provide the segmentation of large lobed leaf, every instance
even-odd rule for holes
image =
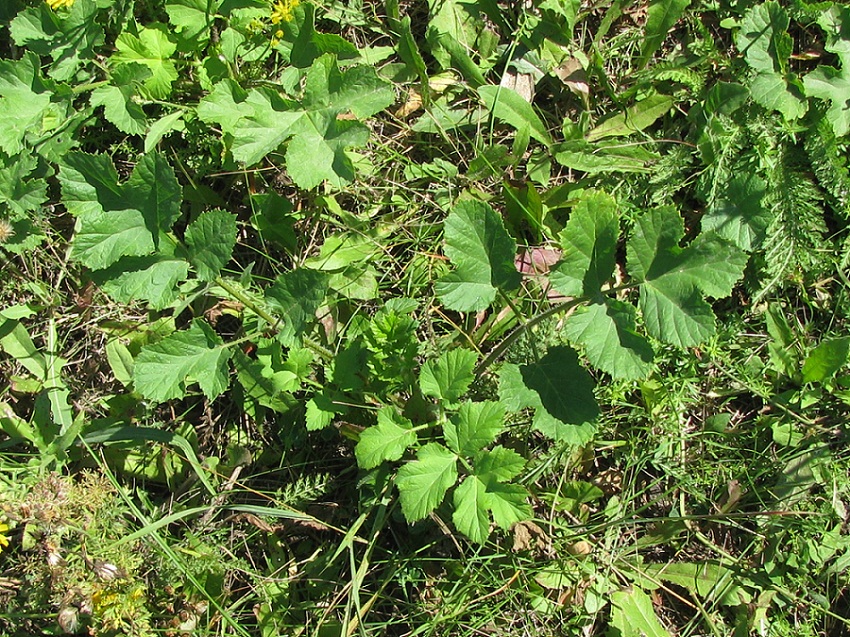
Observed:
[[[519,287],[521,277],[514,264],[516,245],[505,229],[500,217],[488,204],[474,200],[465,200],[457,203],[445,221],[444,228],[446,256],[456,265],[455,271],[440,279],[435,286],[437,295],[448,309],[467,312],[485,310],[495,299],[498,290],[509,291]]]
[[[221,339],[208,324],[196,319],[187,330],[177,332],[154,344],[143,348],[135,362],[133,376],[135,389],[144,397],[159,402],[184,397],[187,383],[197,382],[205,395],[211,400],[224,392],[228,385],[228,362],[231,351],[225,347]]]
[[[627,245],[627,261],[629,272],[641,282],[639,304],[648,333],[661,341],[682,347],[698,345],[715,332],[715,317],[704,295],[720,298],[730,295],[734,285],[743,274],[748,259],[743,251],[712,233],[703,233],[684,249],[678,245],[684,235],[683,220],[672,207],[662,207],[648,211],[636,220],[634,231]]]
[[[314,60],[306,75],[304,94],[301,101],[285,98],[270,88],[252,89],[246,93],[229,80],[218,83],[210,94],[199,104],[198,115],[204,121],[221,126],[223,132],[232,136],[231,152],[236,160],[248,165],[255,164],[288,140],[286,162],[289,173],[298,186],[305,189],[314,188],[326,180],[339,188],[354,179],[354,167],[347,153],[348,149],[363,146],[369,139],[369,129],[355,118],[367,118],[391,105],[395,98],[393,88],[378,76],[373,68],[361,65],[342,71],[333,55],[325,54]]]

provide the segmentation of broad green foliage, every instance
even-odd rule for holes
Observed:
[[[437,361],[427,361],[422,367],[420,375],[420,387],[423,394],[444,401],[448,404],[456,403],[466,392],[474,378],[473,370],[477,360],[475,353],[461,349],[456,349],[442,354]]]
[[[153,76],[148,67],[135,63],[119,65],[113,73],[111,79],[111,85],[98,88],[92,92],[90,101],[93,107],[103,106],[105,118],[123,132],[135,135],[143,135],[147,128],[147,119],[144,111],[136,99],[144,82]]]
[[[221,394],[228,387],[227,362],[230,357],[230,350],[224,346],[222,340],[204,321],[195,320],[188,330],[176,332],[157,343],[143,348],[135,362],[133,375],[134,387],[142,395],[152,400],[163,401],[184,396],[187,383],[197,382],[206,396],[211,399]]]
[[[369,139],[369,129],[354,118],[366,118],[388,107],[395,100],[391,86],[379,78],[372,67],[357,66],[344,70],[339,69],[335,56],[327,54],[316,59],[306,73],[304,93],[298,100],[283,97],[280,92],[270,89],[253,89],[246,93],[229,81],[219,83],[198,107],[198,115],[202,120],[222,126],[222,131],[232,136],[231,150],[235,159],[252,166],[287,141],[286,160],[288,172],[300,187],[309,189],[317,186],[325,180],[338,187],[354,179],[354,167],[346,150],[364,145]]]
[[[492,113],[494,117],[512,126],[518,130],[525,130],[534,139],[548,146],[553,143],[545,126],[533,109],[531,105],[515,91],[504,87],[491,85],[479,87],[478,92],[488,110]]]
[[[406,450],[417,442],[417,438],[410,422],[406,419],[397,415],[391,408],[383,408],[378,413],[377,425],[369,428],[362,433],[355,449],[355,453],[359,466],[365,469],[372,469],[387,461],[399,460]]]
[[[747,260],[746,255],[733,245],[711,234],[702,234],[684,249],[678,246],[684,235],[683,221],[673,208],[656,208],[645,213],[637,220],[635,229],[627,245],[629,273],[640,281],[640,307],[648,331],[654,338],[682,347],[697,345],[714,333],[715,325],[714,315],[703,295],[721,298],[729,295],[736,281],[742,276]]]
[[[20,153],[24,148],[25,138],[32,143],[38,141],[52,126],[50,122],[51,118],[62,119],[66,113],[65,106],[52,102],[52,91],[56,90],[54,83],[41,77],[40,72],[40,62],[35,54],[27,52],[20,60],[0,60],[0,109],[4,114],[3,125],[0,129],[0,150],[11,156]]]
[[[654,0],[648,5],[645,31],[646,33],[642,45],[638,65],[644,67],[661,45],[668,32],[681,17],[685,9],[691,4],[691,0]]]
[[[401,503],[405,517],[410,521],[416,521],[428,516],[443,500],[448,490],[457,481],[457,456],[438,443],[430,443],[420,448],[416,455],[416,460],[406,464],[399,469],[396,484],[399,490]]]
[[[151,26],[140,26],[135,29],[123,32],[115,41],[116,52],[111,58],[112,65],[138,64],[147,68],[151,74],[143,84],[153,98],[164,99],[171,95],[173,82],[178,78],[176,63],[171,59],[177,48],[176,44],[170,36],[165,25],[156,24]]]
[[[219,274],[224,265],[230,260],[233,249],[236,243],[237,226],[235,216],[223,210],[212,210],[204,213],[187,227],[184,238],[188,254],[188,259],[202,281],[213,281]]]
[[[499,290],[506,292],[513,290],[519,285],[520,277],[513,263],[516,247],[514,240],[509,236],[495,211],[486,203],[466,199],[457,203],[445,222],[446,256],[458,266],[455,271],[444,277],[436,283],[436,291],[441,300],[448,308],[460,311],[472,311],[483,310],[493,303]]]
[[[749,10],[742,21],[736,39],[737,46],[744,54],[748,63],[753,70],[750,88],[753,99],[759,104],[770,110],[776,110],[790,120],[801,117],[807,110],[800,83],[794,74],[789,71],[789,59],[793,46],[793,40],[787,32],[789,24],[789,16],[779,3],[771,0],[754,6]]]

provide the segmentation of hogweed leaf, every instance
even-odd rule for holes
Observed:
[[[364,469],[371,469],[386,461],[394,461],[400,459],[406,450],[417,442],[417,435],[412,429],[412,422],[399,415],[391,407],[383,407],[378,413],[377,424],[366,429],[360,434],[360,438],[355,448],[355,454],[359,466]]]
[[[287,141],[286,159],[287,169],[298,186],[305,189],[314,188],[326,180],[334,186],[340,187],[354,178],[354,167],[347,153],[349,149],[364,145],[369,139],[369,128],[355,119],[368,117],[391,105],[395,98],[392,87],[378,76],[373,68],[361,65],[341,71],[334,55],[326,54],[314,60],[306,76],[306,86],[301,100],[286,99],[270,88],[253,89],[245,95],[230,81],[219,82],[199,106],[198,115],[204,121],[219,124],[224,132],[233,136],[231,149],[234,159],[248,165],[256,163]]]
[[[20,60],[0,60],[0,110],[3,114],[3,123],[0,127],[0,150],[11,156],[20,153],[24,148],[24,139],[30,133],[41,134],[44,115],[51,109],[51,88],[40,76],[40,61],[34,53],[27,51]]]
[[[483,480],[488,481],[507,482],[520,474],[525,465],[525,461],[521,455],[515,451],[499,445],[491,449],[483,451],[476,455],[474,462],[474,474]]]
[[[483,544],[489,536],[490,517],[488,513],[486,486],[478,477],[472,475],[466,477],[455,490],[453,497],[454,511],[452,519],[457,529],[475,543]]]
[[[746,253],[712,233],[703,233],[687,247],[682,248],[678,245],[684,234],[683,220],[673,208],[663,207],[648,211],[637,219],[634,231],[627,245],[627,261],[629,272],[641,282],[639,303],[648,332],[661,341],[682,347],[696,346],[715,332],[715,317],[703,294],[719,298],[729,295],[736,281],[742,276],[747,260]]]
[[[418,450],[416,460],[403,465],[399,470],[396,479],[396,485],[399,491],[402,510],[409,523],[424,518],[436,509],[444,499],[447,491],[457,481],[457,456],[449,450],[437,443],[429,443]]]
[[[171,58],[177,47],[163,24],[153,24],[149,26],[141,26],[137,28],[137,36],[130,30],[125,30],[115,40],[116,51],[110,58],[111,64],[116,65],[131,63],[137,63],[147,67],[151,71],[151,75],[145,82],[145,86],[151,96],[157,99],[166,99],[171,94],[173,82],[177,79],[178,75],[175,63]]]
[[[499,403],[491,401],[477,402],[468,401],[461,404],[459,409],[444,426],[444,431],[446,442],[451,449],[460,455],[471,456],[494,441],[504,427],[505,408]]]
[[[279,333],[284,343],[291,345],[295,339],[303,333],[315,317],[316,312],[324,300],[328,289],[329,277],[327,273],[306,268],[299,268],[279,275],[272,286],[265,291],[265,299],[273,309],[283,320]]]
[[[564,326],[564,333],[574,343],[584,346],[585,354],[592,365],[616,378],[637,379],[645,377],[651,369],[654,354],[652,347],[646,338],[636,332],[635,325],[635,308],[631,305],[612,299],[607,299],[577,309],[567,320]]]
[[[592,424],[599,412],[593,393],[593,380],[579,363],[577,353],[569,347],[559,346],[550,349],[539,361],[520,366],[506,363],[502,368],[499,377],[499,397],[509,411],[518,411],[525,408],[534,408],[533,427],[551,439],[568,441],[574,444],[584,444],[594,429]]]
[[[462,349],[455,349],[443,353],[436,361],[432,360],[426,361],[421,368],[419,383],[423,395],[433,397],[450,404],[457,402],[459,398],[465,394],[469,386],[474,379],[474,369],[478,356],[473,351]]]
[[[516,244],[508,234],[499,215],[486,203],[473,200],[465,200],[457,203],[444,223],[445,254],[456,267],[455,271],[437,281],[435,287],[437,295],[447,308],[465,312],[485,310],[495,299],[498,290],[509,291],[519,287],[521,276],[514,264]]]
[[[228,361],[230,357],[230,350],[226,348],[217,333],[204,321],[196,319],[187,330],[174,333],[155,344],[143,347],[135,362],[133,373],[135,390],[146,398],[159,402],[184,397],[187,383],[197,382],[207,398],[213,399],[225,391],[228,385]]]
[[[750,82],[750,89],[753,99],[763,107],[780,112],[787,120],[794,120],[805,114],[807,107],[800,90],[799,81],[789,71],[788,62],[793,46],[793,40],[787,32],[789,18],[786,11],[776,2],[772,0],[754,6],[745,14],[736,37],[736,45],[744,55],[754,74]]]
[[[187,227],[184,237],[189,259],[202,281],[212,281],[217,277],[224,266],[230,259],[236,243],[236,235],[237,231],[236,218],[233,214],[217,209],[203,213]]]
[[[839,70],[829,66],[819,66],[804,77],[803,82],[807,95],[828,101],[830,105],[826,113],[826,117],[832,127],[836,137],[841,137],[850,133],[850,52],[841,58],[842,62],[841,69]]]
[[[619,231],[619,223],[615,200],[608,194],[598,191],[590,191],[584,195],[572,212],[566,226],[559,236],[562,250],[562,257],[550,274],[550,281],[555,290],[566,296],[576,297],[581,296],[598,297],[603,286],[613,275]]]

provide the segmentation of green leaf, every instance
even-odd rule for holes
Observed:
[[[651,0],[647,10],[645,33],[638,62],[638,67],[644,67],[661,45],[667,34],[681,17],[684,11],[690,4],[692,0]]]
[[[842,337],[821,342],[807,357],[802,368],[803,381],[807,383],[814,382],[823,382],[827,380],[847,364],[850,353],[850,337]]]
[[[479,402],[468,401],[461,404],[459,409],[443,427],[447,445],[458,454],[464,456],[471,456],[494,441],[504,428],[505,411],[500,403],[491,401]]]
[[[151,72],[151,76],[145,82],[145,86],[152,97],[156,99],[166,99],[171,94],[172,84],[178,77],[176,65],[170,58],[176,51],[176,43],[171,39],[166,26],[154,23],[149,26],[142,26],[137,29],[138,35],[134,35],[131,30],[125,30],[115,40],[116,52],[109,58],[112,65],[138,63],[147,67]]]
[[[367,118],[392,104],[395,98],[392,88],[371,67],[357,66],[341,72],[333,55],[324,55],[314,61],[307,74],[303,99],[299,101],[285,99],[271,89],[252,89],[244,99],[230,81],[217,84],[212,94],[199,105],[198,116],[204,121],[221,125],[224,132],[234,135],[231,150],[235,159],[248,165],[253,165],[289,139],[286,155],[287,170],[298,186],[305,189],[315,188],[325,179],[338,188],[354,179],[354,167],[346,151],[365,144],[369,137],[368,127],[350,117]]]
[[[315,318],[315,313],[323,302],[327,293],[329,278],[326,273],[306,268],[299,268],[279,275],[272,286],[266,290],[265,297],[270,306],[282,317],[283,323],[280,327],[280,334],[284,341],[291,344],[294,339],[302,334]]]
[[[720,298],[729,295],[735,283],[743,274],[747,261],[746,253],[713,234],[703,233],[686,248],[678,247],[684,235],[683,220],[673,208],[663,207],[648,211],[636,220],[634,232],[627,245],[627,261],[629,272],[642,282],[640,288],[640,306],[648,333],[661,341],[682,347],[696,346],[714,333],[715,316],[702,294]]]
[[[171,23],[183,41],[188,41],[194,50],[202,51],[209,40],[209,33],[219,5],[221,0],[168,0],[165,9]]]
[[[806,75],[803,81],[807,95],[829,101],[830,106],[826,113],[826,118],[831,124],[836,137],[841,137],[850,133],[850,52],[842,60],[842,68],[838,70],[829,66],[819,66],[813,71]]]
[[[364,469],[372,469],[386,461],[394,461],[400,459],[406,450],[417,442],[417,435],[412,429],[412,422],[399,415],[390,407],[383,407],[378,413],[377,424],[368,428],[361,433],[359,441],[355,448],[355,454],[359,466]]]
[[[147,126],[146,115],[139,103],[133,99],[137,96],[139,85],[151,76],[150,70],[142,65],[134,63],[118,66],[112,74],[110,85],[97,88],[92,93],[90,99],[92,107],[103,106],[105,118],[123,132],[133,135],[141,135],[145,133]]]
[[[524,99],[514,90],[502,86],[488,85],[479,87],[478,92],[482,100],[493,116],[518,130],[528,127],[529,135],[546,146],[551,146],[552,141],[547,129],[534,110],[531,104]]]
[[[417,460],[407,463],[399,469],[396,479],[396,485],[399,491],[402,510],[408,522],[414,522],[427,516],[442,502],[449,488],[454,485],[458,477],[456,464],[457,456],[443,446],[436,443],[428,443],[417,452]]]
[[[488,204],[474,200],[465,200],[457,203],[445,221],[444,228],[446,256],[457,266],[455,271],[437,281],[435,288],[438,296],[448,309],[466,312],[486,309],[495,299],[497,290],[509,291],[519,287],[521,277],[514,264],[516,245],[505,229],[500,217]]]
[[[632,588],[628,590],[618,591],[611,594],[612,611],[611,616],[611,627],[618,631],[617,637],[670,637],[670,633],[663,627],[653,610],[651,598],[638,588]]]
[[[32,154],[22,154],[11,157],[0,155],[0,203],[5,204],[12,213],[13,217],[22,217],[31,211],[37,210],[47,200],[47,183],[43,178],[30,176],[38,167],[38,158]]]
[[[135,362],[134,371],[134,384],[137,391],[146,398],[159,402],[184,397],[187,383],[197,382],[207,398],[213,399],[225,391],[228,385],[227,363],[230,357],[230,351],[211,327],[202,320],[196,319],[187,330],[176,332],[155,344],[143,347]]]
[[[483,28],[482,22],[466,8],[467,4],[456,0],[428,0],[429,13],[430,17],[426,31],[426,37],[431,53],[443,69],[454,66],[459,69],[467,80],[478,86],[486,83],[482,73],[469,56],[470,51],[479,51],[478,38]]]
[[[798,81],[788,68],[788,62],[793,46],[793,41],[787,31],[789,20],[787,13],[777,2],[771,0],[754,6],[745,14],[736,37],[736,44],[739,50],[743,52],[749,65],[754,70],[754,75],[750,82],[750,88],[753,99],[763,107],[780,112],[787,120],[794,120],[805,114],[807,106]]]
[[[584,346],[586,356],[592,365],[616,378],[633,380],[645,377],[652,368],[654,354],[650,342],[635,331],[635,310],[633,306],[616,300],[607,299],[578,309],[567,320],[564,326],[564,334],[574,343]]]
[[[584,444],[593,430],[592,424],[599,412],[593,393],[593,381],[579,363],[576,351],[564,346],[551,348],[540,361],[520,366],[505,363],[500,373],[499,395],[508,410],[517,411],[527,407],[535,410],[532,426],[545,435],[556,440],[565,440],[575,444]]]
[[[51,92],[40,77],[40,62],[34,53],[28,51],[18,60],[0,60],[0,110],[3,114],[3,123],[0,127],[0,149],[12,157],[24,149],[24,140],[29,132],[35,137],[39,137],[44,127],[43,119],[51,107]]]
[[[44,3],[20,11],[10,25],[10,33],[16,44],[40,55],[50,56],[53,61],[48,71],[49,76],[60,81],[72,80],[83,61],[94,58],[96,49],[102,45],[104,40],[103,28],[95,18],[99,8],[96,0],[77,0],[61,18]]]
[[[754,173],[745,172],[733,176],[717,199],[713,201],[703,217],[701,227],[704,232],[712,232],[747,252],[758,248],[764,238],[771,219],[771,212],[761,204],[768,184]]]
[[[187,278],[189,265],[186,261],[166,252],[148,256],[134,257],[123,257],[108,268],[92,272],[92,278],[110,297],[119,302],[127,304],[139,300],[147,301],[151,309],[160,310],[169,307],[177,297],[177,285]]]
[[[641,572],[648,576],[646,584],[654,589],[658,585],[652,585],[652,580],[668,582],[682,587],[703,601],[715,600],[721,604],[736,606],[749,601],[750,595],[736,581],[734,571],[715,562],[675,562],[666,564],[650,564],[643,567]]]
[[[486,505],[493,515],[494,520],[499,527],[507,529],[517,522],[530,519],[532,515],[531,507],[527,503],[528,493],[526,489],[520,485],[489,481],[487,485],[486,500]]]
[[[670,110],[675,100],[670,96],[658,94],[654,94],[628,108],[623,112],[615,115],[602,122],[587,134],[586,141],[592,142],[611,137],[619,137],[628,136],[643,130],[651,125]]]
[[[19,321],[14,318],[7,309],[0,313],[0,348],[12,357],[38,380],[44,380],[47,373],[47,363],[44,356],[35,346],[26,328]]]
[[[431,396],[450,404],[457,402],[459,398],[465,394],[469,386],[474,379],[474,368],[478,357],[476,353],[468,350],[458,348],[443,353],[436,361],[430,360],[424,363],[420,372],[419,382],[422,393],[426,396]]]
[[[189,259],[202,281],[213,281],[219,274],[221,270],[231,258],[233,249],[236,243],[237,228],[235,215],[220,209],[216,209],[203,213],[187,227],[184,237]]]
[[[454,510],[453,521],[457,529],[477,544],[483,544],[489,536],[490,519],[487,506],[487,496],[485,484],[475,476],[467,476],[455,490],[453,497]]]
[[[518,476],[525,465],[525,461],[519,453],[499,445],[492,449],[483,451],[475,457],[474,474],[486,482],[506,482]]]
[[[662,158],[656,153],[652,152],[641,146],[627,146],[620,143],[616,144],[603,142],[594,144],[590,144],[583,140],[572,140],[556,145],[553,148],[556,161],[566,167],[593,175],[612,172],[645,173],[651,172],[650,166]]]
[[[613,276],[619,233],[619,222],[615,200],[608,194],[598,191],[588,191],[574,208],[560,238],[562,257],[550,273],[550,282],[557,291],[566,296],[576,297],[580,296],[599,297],[603,285]]]
[[[78,217],[77,230],[74,237],[72,256],[93,270],[107,268],[124,256],[145,256],[158,249],[160,236],[168,232],[180,214],[182,192],[172,169],[163,155],[156,152],[141,157],[127,182],[122,185],[118,184],[115,168],[107,155],[91,155],[79,152],[70,152],[60,167],[59,178],[62,188],[62,200],[69,212]]]

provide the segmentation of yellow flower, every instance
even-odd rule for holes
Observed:
[[[294,17],[293,10],[300,5],[300,0],[279,0],[272,5],[272,10],[270,18],[272,24],[277,24],[282,21],[287,22],[291,21]]]
[[[8,547],[10,542],[8,538],[6,537],[5,532],[9,530],[9,526],[4,523],[0,523],[0,552],[2,552],[3,548]]]
[[[51,9],[56,10],[60,8],[69,8],[73,5],[75,0],[45,0],[48,5]]]

